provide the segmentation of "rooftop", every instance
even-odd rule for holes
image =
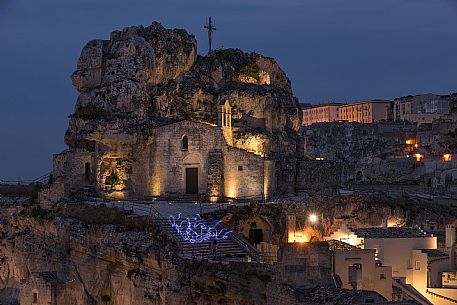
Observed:
[[[330,251],[343,250],[361,250],[361,249],[355,246],[349,244],[342,241],[336,240],[328,240],[329,248]]]
[[[429,237],[433,237],[433,234],[428,234],[420,228],[416,227],[397,227],[381,228],[378,227],[374,228],[360,228],[356,229],[350,228],[358,237],[369,238],[412,238]]]
[[[375,100],[370,100],[354,102],[342,105],[340,106],[344,107],[358,105],[368,103],[390,103],[393,101],[389,100],[381,100],[373,99]]]
[[[384,302],[385,300],[382,296],[375,292],[369,291],[358,290],[340,289],[329,287],[320,287],[311,289],[301,290],[299,294],[299,299],[304,302],[308,303],[317,304],[335,304],[339,305],[354,304],[365,304],[366,299],[372,299],[377,302]]]
[[[346,103],[332,102],[328,102],[330,103],[316,104],[301,104],[302,109],[310,109],[322,107],[329,106],[341,106],[346,105]]]
[[[435,249],[422,249],[420,250],[424,253],[427,253],[429,258],[443,258],[448,257],[448,254],[442,251]]]

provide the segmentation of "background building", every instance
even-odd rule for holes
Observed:
[[[334,122],[339,120],[339,116],[338,111],[338,107],[345,104],[339,103],[327,103],[329,104],[324,104],[312,106],[306,106],[302,108],[303,116],[303,125],[306,126],[316,123],[323,122]]]
[[[384,121],[391,120],[392,116],[391,114],[392,112],[392,101],[384,100],[370,100],[344,105],[339,107],[339,120],[352,122],[367,123],[371,123],[386,120]]]
[[[450,113],[450,107],[451,95],[437,95],[428,93],[430,94],[417,95],[415,96],[410,95],[394,99],[394,111],[393,113],[395,121],[402,121],[406,120],[411,122],[420,123],[430,123],[434,120],[442,117]]]

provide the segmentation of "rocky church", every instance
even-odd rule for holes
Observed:
[[[182,30],[163,28],[158,22],[146,27],[131,27],[111,33],[110,40],[92,40],[84,47],[72,78],[73,85],[80,93],[65,136],[68,149],[54,156],[51,185],[40,193],[39,200],[48,203],[57,202],[64,199],[91,196],[116,199],[142,199],[154,197],[199,196],[211,201],[238,199],[268,198],[276,194],[293,192],[296,188],[303,157],[300,153],[300,130],[301,114],[297,99],[293,96],[289,79],[274,60],[255,53],[245,53],[236,49],[216,50],[205,56],[197,55],[195,37]]]

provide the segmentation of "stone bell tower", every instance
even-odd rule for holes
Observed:
[[[228,145],[233,145],[232,121],[232,115],[231,106],[228,98],[219,103],[218,118],[218,125],[222,130],[225,139]]]

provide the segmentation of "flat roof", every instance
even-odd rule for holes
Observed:
[[[350,103],[342,105],[344,107],[352,106],[361,104],[372,103],[391,103],[394,101],[388,100],[365,100],[367,101],[362,101]]]
[[[304,105],[303,104],[302,109],[310,109],[322,107],[329,106],[339,106],[346,105],[346,103],[331,102],[329,103],[320,104],[308,105]]]
[[[356,228],[358,229],[351,228],[351,231],[355,233],[358,237],[367,238],[416,238],[433,237],[433,234],[428,234],[420,228],[412,227],[397,227],[381,228],[378,227],[374,228]]]

